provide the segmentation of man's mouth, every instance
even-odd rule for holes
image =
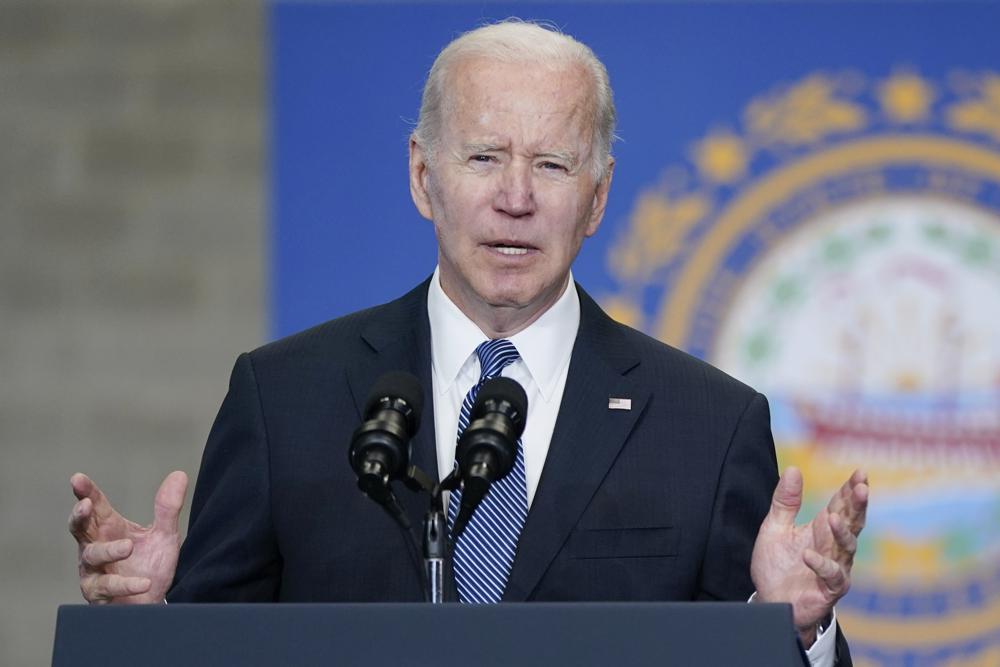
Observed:
[[[502,242],[496,243],[490,244],[490,248],[504,255],[511,256],[526,255],[529,251],[529,246],[511,244]]]
[[[507,255],[522,255],[527,254],[528,250],[527,248],[514,246],[494,246],[495,249],[502,254]]]

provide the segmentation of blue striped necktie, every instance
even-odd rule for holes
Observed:
[[[527,492],[522,445],[519,439],[513,471],[493,485],[470,519],[455,545],[453,563],[460,601],[468,603],[495,603],[501,600],[512,566],[519,536],[527,516]],[[471,409],[481,387],[486,380],[499,376],[503,368],[519,358],[519,353],[509,340],[497,339],[483,342],[475,349],[481,365],[481,378],[468,392],[463,402],[459,418],[458,433],[459,438],[469,424]],[[453,528],[460,506],[461,490],[456,490],[451,494],[448,510],[449,528]]]

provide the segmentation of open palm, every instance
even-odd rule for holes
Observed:
[[[850,576],[859,535],[864,525],[868,499],[867,475],[859,469],[841,486],[824,509],[805,525],[794,525],[802,500],[802,477],[797,468],[788,468],[775,489],[771,508],[760,529],[752,556],[751,575],[757,591],[757,599],[768,602],[786,602],[792,605],[795,625],[805,641],[811,641],[817,624],[828,616],[836,603],[850,588]]]
[[[94,603],[158,603],[163,601],[175,573],[180,545],[178,521],[187,485],[187,475],[178,471],[166,476],[156,495],[154,505],[154,522],[149,526],[142,526],[127,519],[117,512],[94,482],[84,475],[76,474],[71,479],[72,490],[79,500],[74,507],[70,519],[70,531],[78,542],[80,586],[85,599]]]

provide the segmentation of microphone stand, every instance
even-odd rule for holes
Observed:
[[[407,471],[406,483],[413,490],[423,490],[430,494],[430,506],[423,520],[423,555],[425,590],[426,600],[433,604],[445,603],[445,567],[448,556],[448,534],[442,499],[442,485],[433,483],[425,473],[412,464]]]
[[[426,579],[429,601],[434,604],[444,603],[445,562],[447,554],[447,528],[438,492],[432,499],[432,507],[427,513],[424,519],[423,548],[424,564],[424,572]]]

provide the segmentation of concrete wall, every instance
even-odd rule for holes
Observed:
[[[194,477],[204,440],[227,385],[228,372],[236,354],[263,340],[265,23],[262,3],[179,0],[2,0],[0,12],[0,453],[0,665],[44,665],[50,660],[56,605],[80,601],[75,571],[76,551],[65,525],[73,500],[67,480],[78,469],[95,477],[124,514],[144,523],[152,519],[152,496],[161,477],[179,467]]]

